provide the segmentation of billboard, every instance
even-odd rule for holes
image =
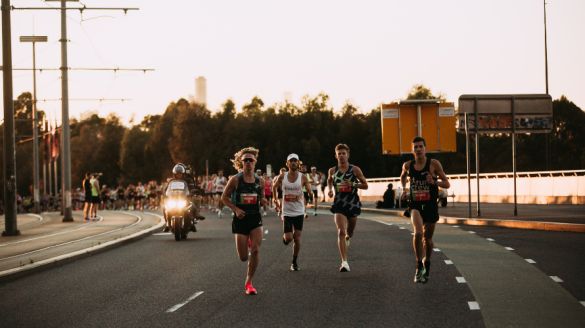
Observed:
[[[457,121],[457,128],[458,132],[465,132],[465,113],[467,113],[467,120],[468,128],[471,133],[475,133],[477,128],[478,133],[528,133],[547,133],[551,131],[553,126],[552,103],[552,99],[550,95],[540,94],[524,94],[520,95],[462,95],[459,99],[459,105]]]
[[[440,101],[436,99],[428,100],[407,100],[381,105],[382,143],[382,153],[388,155],[398,155],[407,153],[411,153],[411,141],[416,136],[421,136],[425,138],[427,145],[427,152],[452,152],[456,151],[456,121],[454,104]]]

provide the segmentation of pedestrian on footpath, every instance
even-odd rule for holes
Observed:
[[[100,189],[99,180],[98,181],[99,174],[98,173],[94,173],[91,178],[90,180],[91,190],[91,199],[90,216],[93,220],[97,220],[97,209],[101,203],[100,198]]]
[[[357,218],[361,213],[361,203],[357,191],[360,189],[368,189],[368,184],[364,175],[359,167],[349,163],[349,159],[350,149],[348,145],[340,143],[335,148],[335,156],[337,160],[337,165],[328,170],[328,194],[330,198],[335,197],[330,211],[334,214],[334,220],[337,228],[338,238],[338,247],[341,259],[340,272],[347,272],[351,270],[348,263],[348,250],[350,243],[350,238],[353,236],[357,222]],[[333,186],[335,189],[335,195],[333,191]]]
[[[438,187],[445,189],[449,188],[450,184],[441,164],[438,160],[427,158],[426,153],[426,143],[424,138],[417,136],[412,141],[412,152],[414,156],[414,160],[407,161],[403,164],[402,171],[400,178],[403,191],[406,186],[407,178],[410,184],[410,193],[402,192],[403,201],[409,198],[409,206],[411,221],[413,227],[414,233],[412,242],[416,260],[416,268],[414,282],[419,282],[426,283],[429,278],[430,267],[431,263],[430,261],[434,246],[432,238],[435,230],[435,225],[439,218],[437,201],[438,195]]]
[[[91,213],[92,197],[92,193],[91,188],[92,190],[90,179],[91,181],[91,174],[88,172],[86,172],[82,183],[84,195],[83,217],[85,221],[89,221],[90,219]]]
[[[248,295],[256,295],[257,291],[252,284],[253,277],[259,262],[259,250],[263,236],[262,225],[262,217],[260,211],[260,206],[265,204],[264,191],[263,189],[264,183],[263,179],[255,174],[254,171],[259,151],[258,149],[251,147],[246,147],[234,154],[232,161],[234,167],[239,173],[230,178],[222,195],[222,200],[224,204],[232,210],[234,214],[232,222],[232,232],[235,236],[236,250],[241,261],[247,261],[247,274],[245,282],[245,293]]]
[[[311,186],[306,175],[302,174],[298,171],[299,165],[299,158],[297,154],[292,153],[287,156],[287,162],[288,172],[281,173],[277,178],[273,186],[273,194],[277,194],[278,189],[282,189],[282,198],[274,197],[274,203],[277,211],[282,213],[283,229],[283,242],[286,246],[293,240],[293,257],[290,271],[299,271],[297,260],[300,251],[302,230],[305,216],[305,208],[303,190],[303,185],[310,194]]]

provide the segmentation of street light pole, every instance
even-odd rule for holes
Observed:
[[[47,36],[20,36],[20,42],[32,42],[33,70],[33,92],[32,107],[33,151],[33,207],[35,213],[40,213],[39,174],[39,153],[38,130],[38,114],[36,106],[36,52],[35,46],[37,42],[47,42]]]
[[[71,170],[70,147],[69,107],[68,84],[67,46],[66,10],[66,0],[61,0],[61,49],[62,97],[62,131],[61,135],[62,155],[62,196],[63,222],[73,222],[72,210],[71,187]]]

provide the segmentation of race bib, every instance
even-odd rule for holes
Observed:
[[[338,192],[345,192],[345,193],[353,191],[351,185],[345,184],[340,184],[336,187],[338,187]]]
[[[284,200],[288,202],[291,202],[298,201],[298,197],[297,195],[289,194],[285,194],[284,196]]]
[[[245,205],[253,204],[257,204],[257,201],[258,195],[254,193],[242,193],[241,196],[241,204],[247,204]]]
[[[413,191],[413,200],[417,202],[422,202],[429,201],[431,197],[430,196],[430,192],[427,190],[421,190],[417,191]]]

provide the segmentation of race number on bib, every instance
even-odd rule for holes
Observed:
[[[336,187],[338,187],[338,192],[351,192],[352,190],[352,189],[351,185],[347,184],[340,184]]]
[[[413,191],[413,195],[414,201],[419,202],[429,201],[430,199],[430,192],[427,190],[421,190],[419,191]]]
[[[290,202],[298,201],[298,197],[297,195],[289,194],[285,194],[284,196],[284,200]]]
[[[257,204],[257,201],[258,195],[254,193],[242,193],[241,196],[241,203],[244,204]]]

